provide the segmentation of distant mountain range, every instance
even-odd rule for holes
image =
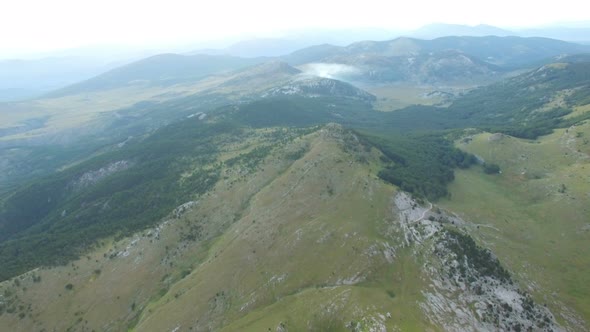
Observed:
[[[556,39],[573,42],[590,42],[590,22],[578,24],[574,27],[560,26],[554,26],[520,29],[506,29],[494,26],[483,24],[473,26],[456,24],[436,23],[426,25],[414,30],[367,29],[356,31],[343,31],[339,30],[327,31],[305,31],[282,38],[265,38],[240,41],[222,49],[198,49],[189,54],[223,54],[243,57],[276,56],[286,55],[302,48],[328,43],[329,44],[344,46],[360,40],[387,40],[399,37],[408,37],[420,39],[433,39],[452,36],[465,37],[465,36],[476,37],[494,36],[503,37],[509,36],[522,37],[540,37]]]
[[[501,37],[490,36],[486,37],[445,37],[429,40],[402,37],[387,41],[369,41],[357,42],[344,47],[326,44],[305,48],[279,58],[260,57],[256,58],[245,58],[226,55],[190,55],[164,54],[151,57],[114,69],[90,79],[50,93],[47,97],[56,97],[84,92],[96,91],[138,85],[169,85],[196,81],[208,75],[236,70],[274,59],[278,59],[294,66],[302,66],[302,70],[317,76],[348,81],[387,82],[405,82],[434,84],[458,82],[482,82],[496,79],[502,74],[515,69],[531,67],[550,61],[556,56],[590,52],[590,46],[543,38]]]
[[[282,58],[291,65],[302,65],[313,63],[315,67],[330,66],[337,64],[348,66],[346,74],[332,73],[337,78],[350,81],[385,82],[409,82],[421,84],[446,84],[460,81],[477,83],[493,80],[512,70],[530,67],[549,61],[554,57],[563,55],[590,52],[590,47],[583,45],[544,38],[503,37],[489,36],[485,37],[443,37],[431,40],[425,40],[403,37],[388,41],[379,42],[367,41],[354,43],[345,47],[326,45],[315,46],[297,51]]]
[[[507,29],[497,27],[483,24],[473,26],[437,23],[424,26],[416,30],[406,32],[404,35],[417,38],[430,39],[449,36],[499,36],[540,37],[556,39],[574,42],[586,42],[590,41],[590,23],[586,22],[571,27],[567,26],[551,26],[531,28]]]
[[[394,57],[405,57],[453,50],[473,56],[492,64],[508,67],[516,67],[550,58],[558,55],[590,52],[590,47],[584,45],[545,38],[499,37],[495,36],[479,37],[459,37],[453,36],[427,40],[403,37],[387,41],[366,41],[354,43],[345,47],[340,47],[326,44],[303,49],[284,57],[290,63],[297,64],[349,57],[373,56]]]
[[[433,39],[433,48],[437,50],[453,40],[470,44],[463,52],[489,62],[499,63],[505,60],[504,52],[508,51],[511,58],[518,64],[518,48],[508,50],[505,46],[495,47],[499,41],[478,43],[473,40],[466,41],[454,37],[485,37],[489,36],[504,37],[542,37],[582,43],[590,41],[590,25],[583,22],[574,26],[558,26],[513,30],[509,30],[487,25],[472,26],[440,23],[427,25],[415,30],[405,31],[386,29],[373,29],[298,31],[284,37],[254,39],[239,41],[225,48],[205,48],[183,53],[187,55],[201,55],[230,56],[244,58],[275,57],[290,57],[290,53],[303,54],[297,50],[305,49],[307,59],[315,59],[320,55],[332,52],[339,52],[339,48],[348,45],[364,45],[372,42],[355,43],[362,40],[391,40],[403,36],[413,38],[396,40],[399,48],[402,43],[411,44],[419,43],[414,39]],[[155,53],[156,51],[138,51],[128,50],[124,52],[112,47],[63,51],[43,55],[42,59],[12,60],[0,60],[0,101],[11,101],[36,97],[48,92],[85,80],[132,61]],[[531,46],[532,40],[528,40],[520,58],[528,62],[532,53],[538,53],[534,57],[541,59],[548,54],[552,56],[564,53],[570,54],[573,47],[566,47],[566,52],[560,52],[565,44],[558,45],[556,41],[549,41],[538,39],[536,43],[543,44],[547,43],[553,50],[539,50],[543,45]],[[493,58],[482,57],[480,53],[488,53]],[[517,40],[502,39],[509,44]],[[586,49],[578,47],[573,53]],[[426,49],[422,44],[419,49]],[[451,44],[449,48],[457,48]],[[214,71],[218,68],[213,64]],[[244,63],[257,63],[254,61]]]

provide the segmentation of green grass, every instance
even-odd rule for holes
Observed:
[[[430,93],[441,90],[434,87],[415,86],[399,84],[390,84],[392,85],[380,86],[370,86],[366,87],[367,91],[375,95],[377,99],[374,103],[374,108],[379,111],[395,111],[411,105],[435,105],[448,102],[446,99],[438,95],[430,97],[426,97]],[[473,87],[453,87],[443,89],[442,91],[453,93],[463,92]]]
[[[307,323],[319,330],[343,331],[348,320],[360,321],[378,313],[391,312],[392,318],[385,321],[386,326],[410,326],[415,328],[427,326],[417,306],[420,284],[415,282],[419,269],[409,256],[399,265],[387,263],[381,251],[382,242],[389,241],[383,234],[393,188],[376,179],[374,172],[380,162],[375,151],[366,151],[363,147],[340,150],[335,142],[321,139],[316,132],[310,135],[310,150],[250,200],[250,204],[239,220],[224,233],[209,250],[209,258],[189,276],[171,287],[169,294],[148,307],[152,314],[143,316],[136,329],[166,329],[174,324],[193,324],[194,311],[201,312],[201,319],[229,330],[241,329],[252,330],[274,328],[282,321],[295,330],[307,329]],[[327,308],[337,300],[339,292],[351,292],[350,298],[346,300],[337,315],[328,314]],[[355,154],[366,154],[367,163],[348,161],[357,159]],[[170,295],[181,291],[185,294],[176,299]],[[368,256],[371,250],[378,250],[378,255]],[[396,295],[392,298],[388,291],[393,291]],[[236,325],[225,325],[234,320]]]
[[[554,312],[560,312],[560,302],[572,307],[587,321],[590,317],[590,249],[587,244],[589,233],[583,230],[590,219],[590,209],[587,203],[587,194],[590,190],[590,184],[587,179],[590,174],[590,162],[579,159],[561,144],[565,130],[559,130],[555,134],[541,138],[538,143],[506,137],[496,141],[488,141],[489,133],[476,136],[471,143],[459,145],[464,150],[480,155],[489,161],[499,164],[502,171],[502,175],[487,175],[477,170],[461,170],[456,172],[456,180],[450,185],[451,199],[440,202],[444,207],[460,214],[476,224],[481,224],[474,234],[493,251],[523,285],[533,285],[533,289],[529,289],[539,303],[548,303]],[[566,192],[560,192],[561,184],[565,184]]]

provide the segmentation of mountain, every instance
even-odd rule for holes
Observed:
[[[327,63],[341,63],[353,67],[362,73],[358,76],[351,78],[364,81],[387,82],[410,82],[420,84],[438,84],[464,82],[464,83],[479,82],[490,80],[497,76],[501,70],[500,68],[458,51],[443,51],[439,52],[430,52],[426,54],[418,54],[414,56],[391,56],[369,55],[363,53],[356,55],[337,56],[326,59]]]
[[[434,39],[443,37],[458,36],[482,37],[489,36],[505,37],[509,36],[526,37],[537,37],[554,39],[572,42],[587,42],[590,29],[588,22],[579,22],[575,24],[554,25],[537,27],[517,28],[509,30],[493,26],[482,24],[473,26],[453,24],[437,23],[426,25],[415,30],[407,31],[400,33],[404,36],[422,39]]]
[[[388,122],[398,130],[446,130],[454,128],[480,128],[488,131],[501,132],[514,136],[532,139],[549,134],[557,127],[566,127],[583,120],[588,114],[575,111],[580,107],[584,107],[590,97],[588,87],[590,87],[590,57],[586,55],[561,58],[558,62],[545,65],[534,70],[496,83],[469,91],[446,107],[418,106],[410,107],[391,113]]]
[[[587,46],[546,39],[510,37],[445,37],[429,41],[409,38],[403,38],[382,42],[358,42],[345,47],[326,45],[320,45],[297,51],[280,59],[294,65],[302,65],[312,63],[337,63],[350,65],[362,71],[360,79],[379,81],[408,81],[418,83],[428,83],[470,79],[475,81],[495,78],[502,67],[509,69],[530,65],[557,55],[579,53],[590,50]],[[264,58],[243,58],[221,55],[198,55],[186,56],[174,54],[163,54],[138,61],[110,71],[88,80],[50,93],[46,97],[53,98],[76,94],[126,87],[165,86],[195,81],[215,73],[227,72],[256,64],[268,60]]]
[[[449,48],[458,49],[466,53],[479,58],[485,61],[509,68],[519,68],[530,66],[544,60],[548,61],[551,57],[581,53],[588,53],[590,50],[587,45],[583,45],[556,40],[544,38],[498,37],[491,37],[478,38],[476,37],[447,37],[435,39],[427,49],[434,50],[444,48]]]
[[[304,71],[317,75],[336,78],[353,82],[357,81],[378,83],[393,82],[403,82],[411,84],[424,84],[451,83],[455,81],[473,81],[478,82],[492,79],[499,74],[501,68],[485,62],[459,51],[451,50],[423,53],[412,40],[400,40],[395,43],[365,42],[353,44],[345,48],[338,48],[326,45],[300,51],[285,57],[285,61],[296,64],[307,63],[302,66]]]
[[[403,37],[388,41],[377,42],[369,41],[354,43],[345,47],[326,45],[318,46],[300,50],[284,57],[285,61],[295,65],[312,62],[329,62],[333,59],[345,59],[349,57],[361,58],[365,56],[400,57],[408,58],[419,55],[425,56],[431,53],[454,51],[463,53],[469,56],[476,57],[483,61],[509,69],[530,66],[540,61],[549,59],[554,56],[590,52],[589,46],[542,38],[502,37],[488,36],[486,37],[444,37],[431,40],[425,40]]]
[[[58,217],[61,231],[40,233],[43,237],[83,228],[104,230],[105,216],[115,216],[136,195],[110,197],[104,189],[134,175],[170,184],[169,174],[188,171],[192,174],[174,186],[191,191],[193,195],[167,196],[176,190],[157,191],[158,196],[141,196],[139,210],[155,222],[162,203],[175,196],[184,200],[173,202],[162,223],[145,228],[131,236],[97,243],[95,248],[66,266],[34,270],[13,282],[1,284],[7,311],[0,318],[0,325],[14,329],[49,328],[97,329],[107,323],[110,329],[167,330],[179,327],[212,330],[255,330],[280,327],[292,329],[345,329],[351,325],[360,328],[410,328],[478,326],[483,329],[514,326],[549,330],[557,327],[552,301],[549,309],[536,302],[526,288],[519,286],[518,276],[509,274],[501,261],[474,242],[470,234],[476,225],[442,209],[415,199],[377,178],[374,169],[388,158],[379,151],[366,147],[358,135],[334,124],[306,130],[282,128],[234,131],[215,126],[218,137],[201,120],[191,119],[158,133],[144,144],[161,149],[138,159],[127,152],[119,154],[136,162],[108,166],[79,172],[67,188],[87,198],[70,201],[70,207],[102,211],[98,214],[66,209]],[[179,166],[150,159],[164,151],[181,152],[186,163]],[[189,144],[210,136],[218,144]],[[463,316],[454,315],[456,309],[476,306],[480,311],[466,309]],[[205,164],[219,159],[224,162],[211,169]],[[169,170],[163,173],[152,166],[144,168],[151,163]],[[138,171],[147,170],[163,176],[148,176]],[[76,228],[64,227],[78,219]],[[80,242],[86,239],[72,236],[71,241]],[[96,237],[96,231],[81,233]],[[189,156],[202,156],[189,162]]]
[[[162,54],[151,57],[117,68],[93,78],[70,86],[48,94],[50,98],[99,90],[113,89],[133,85],[170,85],[199,79],[215,73],[234,70],[264,61],[260,59],[249,59],[227,56],[199,55],[186,56],[175,54]]]
[[[482,24],[473,26],[453,24],[435,23],[433,24],[429,24],[407,33],[407,36],[422,39],[432,39],[451,36],[471,36],[475,37],[494,36],[504,37],[507,36],[512,36],[516,35],[514,32],[493,26]]]

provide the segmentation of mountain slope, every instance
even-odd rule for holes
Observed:
[[[588,204],[590,161],[590,145],[587,138],[590,134],[590,123],[586,121],[576,125],[558,130],[535,141],[519,139],[495,133],[472,134],[457,142],[457,146],[466,151],[477,154],[487,162],[499,164],[502,174],[495,176],[483,176],[469,170],[456,172],[456,178],[449,188],[453,198],[440,203],[446,208],[459,212],[462,218],[481,220],[481,225],[477,232],[480,239],[485,242],[528,288],[534,297],[547,303],[560,321],[574,331],[586,331],[589,327],[590,307],[587,302],[590,292],[588,252],[590,248],[587,244],[590,233],[590,211]]]
[[[586,55],[562,58],[559,62],[546,65],[524,74],[487,86],[472,90],[456,100],[448,107],[438,107],[416,106],[397,111],[387,115],[391,125],[403,130],[416,130],[418,126],[424,130],[476,127],[488,130],[499,131],[512,135],[525,138],[532,138],[551,133],[552,128],[568,126],[588,117],[588,113],[579,112],[575,110],[589,103],[590,63]]]
[[[220,72],[234,70],[264,61],[260,59],[250,59],[228,56],[198,55],[186,56],[175,54],[160,54],[112,70],[93,78],[56,91],[46,95],[52,98],[68,95],[123,87],[131,85],[167,85],[197,80],[212,74]]]
[[[246,157],[253,143],[275,145],[277,140],[288,138],[283,129],[273,131],[263,130],[246,140],[232,141],[224,150],[221,157],[227,166],[223,171],[225,180],[219,182],[211,192],[200,197],[198,203],[186,204],[176,210],[165,223],[152,230],[145,231],[132,238],[106,245],[89,254],[91,259],[84,258],[74,263],[76,271],[73,275],[67,266],[33,272],[42,280],[36,283],[23,279],[29,289],[26,293],[17,290],[10,303],[36,303],[31,310],[33,319],[26,318],[25,323],[9,313],[0,316],[1,326],[24,327],[28,326],[66,328],[71,325],[98,329],[109,316],[111,327],[117,330],[133,321],[133,316],[139,314],[152,299],[155,303],[166,303],[168,296],[182,300],[188,298],[171,289],[157,295],[161,287],[169,288],[182,276],[186,280],[194,278],[185,274],[185,270],[201,266],[206,270],[232,267],[222,262],[230,255],[224,254],[223,259],[215,260],[216,253],[226,246],[225,242],[233,237],[234,229],[226,231],[226,227],[247,227],[249,246],[257,246],[257,241],[268,241],[269,231],[275,232],[272,216],[289,215],[298,222],[309,222],[293,211],[306,201],[313,204],[307,212],[337,220],[322,202],[328,201],[339,206],[350,191],[357,187],[339,179],[351,176],[365,184],[368,169],[358,163],[353,166],[337,159],[353,154],[366,152],[344,152],[339,147],[344,137],[348,142],[352,137],[342,136],[342,129],[327,128],[309,136],[295,139],[291,138],[275,147],[267,160],[251,159]],[[389,191],[372,178],[365,200],[386,207],[388,202],[388,195],[381,197],[381,193]],[[44,289],[46,298],[61,303],[46,310],[36,298]],[[118,286],[97,299],[87,296],[113,282]],[[282,189],[285,195],[280,202],[269,201],[269,195],[274,195],[275,188],[290,184]],[[363,209],[356,212],[375,214],[375,222],[380,221],[379,214],[387,212],[383,208],[370,213],[368,202]],[[293,275],[293,287],[317,280],[319,276],[301,280]],[[306,238],[313,233],[317,225],[313,222],[301,235]],[[138,279],[132,284],[114,282],[123,276]],[[218,312],[212,312],[205,324],[217,324]],[[73,284],[72,292],[60,296],[69,282]],[[365,228],[362,224],[350,224],[351,230]],[[130,275],[123,267],[131,263],[134,267]],[[315,189],[314,196],[304,195],[311,186]],[[334,167],[343,170],[324,177]],[[248,256],[251,251],[231,245]],[[221,234],[226,234],[213,244],[210,240]],[[348,264],[348,257],[342,255],[341,264]],[[252,283],[244,287],[254,286],[258,281],[252,278]],[[75,307],[69,307],[66,303],[80,303]],[[266,250],[261,248],[255,249],[262,255]],[[208,301],[207,296],[193,298]],[[322,275],[328,276],[332,272],[325,270]],[[56,321],[56,317],[72,317]],[[79,316],[85,316],[84,320],[77,322]],[[220,292],[212,286],[209,291]],[[289,269],[297,269],[295,262]],[[296,246],[306,244],[307,239]],[[266,209],[270,203],[274,208]],[[365,265],[359,257],[361,267]],[[228,278],[236,277],[224,273]],[[144,273],[149,266],[150,273]],[[118,301],[114,307],[111,301]],[[346,198],[350,202],[356,199]],[[214,260],[211,264],[205,260]],[[261,299],[267,296],[261,293]],[[282,259],[276,254],[275,259]]]
[[[217,182],[209,193],[202,195],[183,195],[178,197],[181,201],[171,209],[162,223],[135,234],[129,238],[105,238],[96,244],[96,249],[86,253],[85,257],[74,261],[75,273],[67,266],[37,270],[20,280],[30,289],[25,293],[18,289],[10,290],[11,283],[2,283],[4,298],[0,318],[0,327],[11,326],[16,329],[54,328],[64,330],[71,326],[76,329],[103,329],[124,330],[135,318],[145,304],[166,294],[168,288],[186,275],[186,271],[197,265],[206,257],[212,240],[222,234],[247,205],[249,198],[292,163],[292,157],[284,158],[285,153],[295,152],[304,147],[297,144],[285,147],[279,140],[284,138],[287,142],[300,135],[296,130],[288,134],[281,130],[271,131],[252,132],[240,137],[231,137],[219,146],[220,151],[219,160],[228,164],[221,170],[225,180]],[[259,164],[267,153],[256,154],[264,144],[270,148],[277,143],[277,155],[267,163]],[[17,314],[12,315],[12,304],[18,311],[23,302],[32,315],[23,321]],[[77,318],[83,313],[88,315],[85,323]],[[72,284],[71,292],[66,292],[66,284]],[[247,183],[243,180],[246,174],[250,175]],[[45,305],[46,301],[53,302],[52,306]],[[32,282],[31,276],[36,276],[36,282]],[[259,150],[251,151],[254,144]]]
[[[381,163],[379,151],[361,144],[355,134],[334,124],[308,131],[262,130],[254,132],[246,139],[232,141],[221,147],[220,159],[224,160],[223,177],[210,192],[179,206],[160,224],[121,240],[105,240],[86,256],[69,265],[33,271],[13,281],[0,284],[8,310],[0,316],[0,325],[14,330],[47,329],[178,330],[251,330],[285,328],[290,330],[439,329],[451,326],[462,329],[468,326],[533,327],[548,330],[557,324],[548,310],[536,304],[517,284],[508,283],[509,274],[498,261],[470,240],[468,234],[474,225],[427,203],[421,203],[378,179],[375,173]],[[463,292],[471,297],[465,298],[435,287],[466,287],[465,276],[475,276],[488,283],[479,290],[470,287]],[[252,158],[259,144],[273,147],[266,156]],[[464,314],[458,317],[453,310],[431,311],[460,304]],[[462,269],[448,270],[457,260]],[[509,294],[515,302],[509,302],[499,294]],[[486,317],[496,317],[500,322],[486,321]]]

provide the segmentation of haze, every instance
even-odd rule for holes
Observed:
[[[4,2],[0,7],[0,58],[53,50],[101,45],[124,45],[128,47],[158,47],[188,43],[200,43],[206,47],[215,46],[214,40],[236,40],[248,38],[281,37],[294,30],[317,29],[377,28],[396,30],[413,29],[426,24],[436,22],[474,25],[485,24],[511,28],[536,26],[585,20],[589,5],[577,0],[565,0],[556,5],[533,1],[517,1],[501,0],[492,2],[460,0],[444,1],[415,1],[399,2],[372,0],[349,3],[332,0],[319,2],[310,0],[290,1],[253,0],[249,1],[190,1],[184,0],[150,1],[131,0],[125,1],[23,0]]]

